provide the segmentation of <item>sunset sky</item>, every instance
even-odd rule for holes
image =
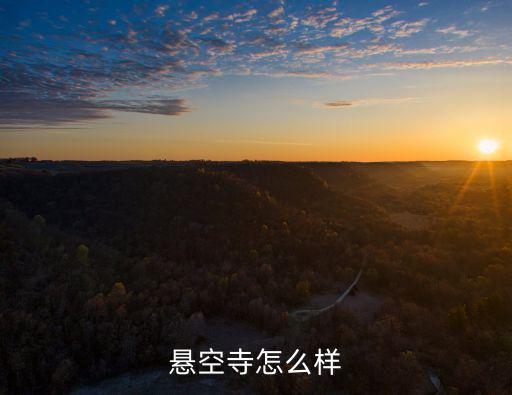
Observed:
[[[229,160],[252,159],[349,161],[479,159],[477,144],[483,138],[494,138],[502,143],[494,159],[512,159],[512,0],[346,1],[259,1],[249,2],[205,1],[0,1],[0,156],[36,156],[41,159],[198,159]]]

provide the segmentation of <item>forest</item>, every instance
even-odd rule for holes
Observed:
[[[324,163],[173,161],[133,162],[53,162],[28,159],[0,161],[0,394],[57,394],[127,372],[168,366],[172,350],[179,347],[199,348],[208,338],[195,336],[190,330],[191,321],[240,323],[281,341],[284,351],[299,348],[311,354],[319,347],[340,347],[344,366],[336,376],[306,376],[226,378],[232,386],[263,394],[512,394],[512,162],[458,162]],[[296,322],[293,311],[353,280],[365,256],[367,260],[357,291],[374,300],[371,315],[341,305],[308,321]],[[442,385],[433,389],[433,375]]]

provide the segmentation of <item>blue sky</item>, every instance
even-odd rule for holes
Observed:
[[[344,120],[339,135],[353,142],[368,117],[387,117],[382,111],[410,106],[429,100],[443,92],[443,82],[450,85],[461,76],[468,78],[448,89],[467,96],[466,86],[497,75],[501,80],[487,83],[492,100],[503,99],[499,84],[508,84],[512,59],[510,44],[512,37],[512,2],[504,0],[462,1],[260,1],[256,2],[194,1],[92,1],[0,1],[0,124],[4,145],[20,146],[23,140],[5,134],[81,129],[98,139],[112,132],[121,123],[142,127],[157,140],[167,131],[173,138],[217,142],[226,140],[299,143],[311,140],[319,131],[296,126],[297,122],[320,124]],[[249,123],[257,124],[259,132],[243,126]],[[347,110],[360,109],[347,116]]]

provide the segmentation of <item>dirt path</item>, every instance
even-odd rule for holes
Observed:
[[[343,301],[350,293],[358,283],[362,275],[365,266],[367,261],[367,255],[365,255],[361,264],[361,268],[352,282],[342,294],[332,303],[322,308],[318,309],[303,309],[297,310],[291,313],[292,317],[301,321],[305,321],[311,318],[319,315],[331,309]]]

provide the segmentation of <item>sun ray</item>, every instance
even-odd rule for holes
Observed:
[[[499,207],[497,191],[496,184],[496,180],[494,172],[494,165],[492,161],[487,161],[487,167],[489,175],[491,187],[491,191],[492,193],[494,210],[497,218],[500,218],[500,211]]]
[[[483,162],[479,161],[474,163],[473,168],[468,178],[465,183],[461,189],[454,202],[449,211],[451,214],[455,210],[464,197],[465,194],[467,190],[471,184],[474,178],[482,163]]]

